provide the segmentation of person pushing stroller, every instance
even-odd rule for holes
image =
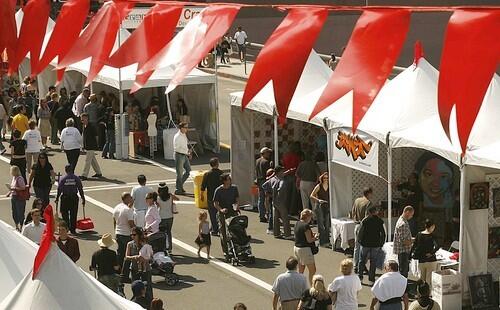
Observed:
[[[221,244],[223,252],[227,256],[228,254],[226,224],[225,220],[231,217],[235,216],[239,214],[239,204],[238,206],[239,194],[238,189],[232,182],[230,174],[226,173],[221,175],[222,184],[215,190],[213,199],[214,207],[217,209],[218,213],[217,215],[220,229],[219,230],[221,234]]]

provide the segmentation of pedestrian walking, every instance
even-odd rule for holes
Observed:
[[[214,207],[218,210],[218,214],[219,226],[221,234],[221,243],[224,255],[227,255],[228,251],[227,247],[226,220],[231,217],[236,216],[239,212],[239,192],[237,187],[232,184],[232,180],[230,175],[226,173],[221,175],[222,185],[218,187],[215,191],[214,196]]]
[[[300,220],[296,222],[294,229],[295,240],[294,249],[294,255],[298,258],[299,262],[299,272],[304,273],[306,266],[309,273],[309,283],[312,284],[312,280],[313,276],[316,272],[316,268],[314,256],[312,249],[315,245],[315,242],[318,238],[318,234],[312,232],[310,225],[312,218],[312,211],[308,209],[304,209],[300,214]]]
[[[40,240],[42,235],[45,228],[45,224],[40,222],[41,218],[41,212],[40,210],[35,208],[30,211],[32,221],[24,226],[22,230],[22,235],[26,237],[37,244],[40,244]]]
[[[353,263],[351,259],[343,259],[340,265],[340,271],[342,275],[335,278],[328,288],[331,297],[332,303],[336,309],[349,310],[358,310],[358,304],[357,297],[359,292],[362,288],[361,282],[356,274],[353,273]]]
[[[116,244],[116,242],[109,233],[105,233],[97,242],[100,248],[100,249],[93,253],[91,261],[90,270],[97,272],[97,278],[100,282],[113,291],[117,293],[120,283],[117,273],[121,267],[118,264],[116,252],[108,248]]]
[[[244,62],[246,57],[246,46],[248,37],[246,33],[241,26],[239,26],[234,36],[234,40],[236,41],[238,47],[238,51],[241,63],[242,62]]]
[[[272,290],[273,292],[273,310],[281,309],[282,310],[297,310],[301,298],[303,293],[309,286],[305,276],[297,271],[297,267],[299,263],[298,258],[292,256],[287,259],[286,264],[287,271],[277,276],[273,284]]]
[[[179,125],[179,131],[175,135],[173,141],[175,157],[176,169],[176,186],[175,195],[182,195],[186,193],[183,187],[184,183],[188,178],[190,174],[191,169],[190,162],[191,156],[191,152],[188,146],[188,139],[186,135],[188,128],[188,124],[182,121]]]
[[[7,197],[11,196],[11,204],[12,216],[17,230],[21,231],[24,221],[25,215],[26,197],[23,197],[22,192],[26,189],[26,184],[21,174],[19,167],[15,166],[11,166],[10,173],[12,177],[11,182],[9,188],[9,192],[7,193]]]
[[[26,107],[23,105],[17,105],[19,106],[14,106],[15,114],[13,118],[11,123],[11,127],[13,131],[16,130],[20,131],[20,136],[22,137],[23,136],[25,131],[29,129],[28,123],[29,119],[26,115]]]
[[[13,130],[12,135],[12,140],[10,143],[11,156],[10,163],[11,166],[17,166],[19,169],[22,176],[26,185],[26,175],[26,152],[27,144],[26,140],[21,139],[21,131],[17,130]]]
[[[29,128],[24,134],[22,139],[26,141],[26,148],[25,152],[26,156],[26,164],[27,172],[30,173],[31,171],[32,165],[38,161],[38,156],[42,148],[41,139],[41,135],[39,131],[36,127],[36,120],[29,120]]]
[[[76,263],[80,257],[80,252],[78,240],[68,235],[69,230],[68,223],[61,219],[58,223],[58,236],[56,239],[57,244],[61,251],[67,255],[72,261]]]
[[[41,99],[40,102],[37,113],[38,117],[38,125],[40,132],[42,143],[43,149],[47,148],[47,139],[51,134],[51,112],[46,99]]]
[[[360,230],[361,221],[366,217],[366,211],[371,204],[371,198],[373,195],[373,190],[371,187],[363,188],[363,196],[358,198],[354,201],[352,209],[350,214],[350,218],[355,222],[355,227],[354,231],[355,243],[353,257],[354,263],[355,273],[358,273],[358,269],[360,254],[360,246],[358,238],[359,228]]]
[[[86,152],[85,165],[80,180],[87,180],[91,165],[95,173],[92,177],[97,178],[101,178],[102,174],[101,169],[98,162],[96,158],[96,151],[99,150],[97,138],[97,133],[96,126],[90,122],[89,114],[85,113],[81,113],[81,118],[83,130],[83,148]]]
[[[124,260],[126,249],[127,244],[132,240],[130,236],[131,234],[131,229],[135,227],[134,219],[133,206],[133,200],[131,195],[127,192],[123,192],[121,196],[122,202],[116,206],[113,210],[113,223],[115,230],[115,237],[118,245],[117,254],[117,259],[118,265],[122,268]]]
[[[413,243],[412,256],[413,258],[418,260],[418,267],[420,275],[420,279],[424,282],[428,283],[432,291],[432,272],[437,270],[437,262],[436,253],[440,248],[433,234],[436,226],[432,220],[426,218],[425,223],[425,230],[417,233],[414,244]]]
[[[222,184],[221,177],[223,173],[219,168],[219,159],[216,157],[210,159],[211,170],[205,173],[202,180],[201,189],[203,191],[207,190],[207,201],[208,211],[210,216],[211,228],[211,234],[216,236],[219,235],[219,227],[217,217],[217,210],[214,205],[213,199],[215,190]],[[205,196],[201,195],[202,202]]]
[[[314,275],[312,283],[311,288],[305,290],[299,303],[298,309],[332,310],[332,301],[330,296],[326,288],[324,283],[324,279],[322,275]]]
[[[68,163],[71,165],[72,171],[75,171],[79,156],[80,156],[80,150],[82,146],[82,137],[78,129],[74,127],[75,125],[74,121],[71,117],[65,121],[66,127],[62,130],[61,135],[61,149],[65,152]]]
[[[410,257],[412,246],[413,241],[409,224],[408,220],[412,218],[414,213],[414,209],[410,206],[406,206],[403,210],[403,212],[396,224],[394,234],[393,253],[398,255],[398,260],[400,273],[406,278],[408,277]]]
[[[379,310],[403,310],[402,301],[404,304],[404,309],[408,309],[408,296],[406,292],[407,284],[407,279],[398,272],[398,263],[394,261],[388,261],[385,265],[384,269],[385,273],[376,281],[371,290],[373,295],[372,301],[370,306],[370,310],[374,310],[377,303],[379,303]]]
[[[43,203],[44,208],[40,210],[43,212],[45,206],[49,204],[50,192],[51,188],[55,181],[55,174],[54,169],[50,162],[46,153],[42,152],[38,157],[37,161],[32,167],[28,182],[29,186],[33,185],[34,191],[36,197],[41,199]]]
[[[159,183],[158,192],[158,198],[157,203],[161,220],[159,230],[166,234],[166,250],[170,255],[172,251],[172,230],[174,219],[174,215],[178,213],[176,206],[173,201],[179,201],[179,198],[173,194],[169,193],[169,187],[163,182]]]
[[[50,96],[50,100],[47,104],[50,110],[50,114],[51,136],[50,141],[51,139],[51,144],[56,145],[60,144],[59,143],[59,139],[57,133],[57,120],[55,117],[57,111],[59,107],[59,96],[55,90],[54,91]]]
[[[197,253],[198,257],[201,257],[200,252],[203,248],[206,248],[207,254],[207,259],[210,259],[210,253],[211,239],[209,223],[207,219],[208,215],[206,211],[200,211],[198,217],[198,234],[196,240],[195,238],[195,242],[198,246],[198,251]]]
[[[330,202],[329,191],[329,177],[327,171],[319,177],[319,182],[314,188],[309,198],[316,203],[315,207],[313,209],[316,216],[317,222],[320,241],[320,245],[326,246],[330,245],[330,230],[331,224],[330,211],[329,200]]]
[[[132,197],[134,201],[134,217],[135,225],[142,228],[145,224],[145,216],[148,206],[146,202],[146,195],[149,193],[154,191],[152,188],[146,185],[147,180],[145,176],[141,174],[137,178],[139,185],[132,188],[131,193]]]
[[[255,171],[257,184],[259,191],[258,203],[258,207],[260,222],[267,222],[265,204],[265,192],[262,186],[266,180],[266,175],[267,171],[271,168],[272,164],[271,159],[272,149],[265,147],[260,150],[260,157],[256,160],[255,165]]]
[[[114,112],[112,107],[107,107],[106,111],[106,115],[104,116],[103,121],[105,128],[105,142],[104,146],[102,150],[102,158],[106,158],[115,159],[115,125]]]
[[[81,181],[79,177],[75,175],[73,169],[71,165],[66,165],[65,168],[66,175],[59,180],[56,199],[55,200],[56,206],[61,197],[61,204],[60,208],[63,220],[67,223],[72,234],[76,234],[76,223],[77,219],[79,198],[77,194],[79,192],[83,207],[85,204],[85,197]]]
[[[368,273],[368,277],[371,285],[375,280],[375,275],[377,262],[381,256],[382,248],[385,242],[386,235],[383,220],[378,217],[378,209],[371,205],[368,209],[368,216],[363,219],[361,223],[358,235],[358,240],[361,246],[360,249],[360,258],[358,267],[359,277],[362,282],[363,278],[363,275],[368,257],[370,260],[370,267]]]

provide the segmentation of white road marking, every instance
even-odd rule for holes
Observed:
[[[272,285],[269,284],[233,266],[219,260],[211,256],[209,263],[237,275],[242,278],[272,293]],[[175,238],[171,239],[175,245],[180,247],[189,252],[196,255],[198,250],[190,245],[183,242]],[[87,201],[111,213],[113,212],[113,208],[91,197],[86,196],[86,201]]]
[[[2,155],[0,155],[0,160],[4,162],[5,162],[10,165],[10,159]]]

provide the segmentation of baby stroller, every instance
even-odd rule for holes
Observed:
[[[175,263],[166,253],[166,235],[162,232],[158,232],[148,237],[148,242],[153,249],[153,258],[151,264],[151,270],[153,275],[164,276],[166,284],[169,286],[173,286],[177,284],[179,280],[178,275],[173,272],[174,270]]]
[[[226,234],[227,238],[226,242],[227,250],[226,257],[226,261],[230,262],[234,265],[238,265],[241,263],[255,263],[255,258],[252,253],[251,245],[250,244],[251,236],[247,235],[246,230],[248,226],[248,217],[244,215],[238,215],[226,219]]]

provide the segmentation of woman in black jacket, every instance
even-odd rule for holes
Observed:
[[[425,230],[418,233],[416,237],[412,251],[413,255],[413,258],[418,260],[418,267],[420,274],[420,280],[425,282],[431,284],[431,276],[433,271],[437,270],[437,265],[436,252],[440,249],[433,234],[435,229],[435,225],[433,221],[429,219],[425,219]]]

